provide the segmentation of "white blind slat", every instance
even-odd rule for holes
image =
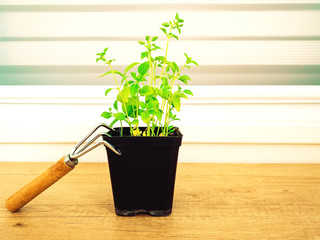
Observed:
[[[184,64],[185,60],[184,52],[186,52],[202,65],[272,65],[276,64],[281,65],[316,65],[320,63],[320,41],[203,41],[200,43],[197,41],[172,41],[169,46],[170,50],[168,57],[170,60],[175,61],[179,64]],[[0,42],[0,55],[5,56],[0,59],[0,65],[98,65],[95,61],[97,52],[101,52],[105,47],[109,47],[108,54],[111,59],[116,58],[115,65],[126,65],[138,60],[140,60],[140,53],[145,49],[134,41],[119,41],[101,42],[97,41],[91,42],[74,42],[70,41],[66,42],[51,42],[47,41],[41,42],[15,42]],[[161,42],[157,43],[164,48],[165,42]]]
[[[70,0],[59,2],[48,0],[12,1],[0,0],[0,84],[100,84],[111,83],[110,78],[102,82],[95,77],[105,71],[100,65],[95,63],[95,54],[108,46],[110,58],[116,58],[115,67],[121,69],[129,63],[140,60],[140,54],[144,49],[136,43],[147,35],[158,35],[160,46],[165,47],[164,38],[160,29],[161,23],[173,17],[177,10],[185,22],[179,42],[172,41],[170,45],[169,58],[181,65],[185,60],[183,53],[186,52],[201,64],[201,67],[190,70],[190,76],[195,80],[191,83],[197,85],[213,84],[320,84],[320,0],[282,0],[278,1],[254,0],[209,0],[191,1],[183,0],[163,1],[155,0],[151,1],[143,0],[129,1],[125,0],[111,1],[94,0],[89,3],[83,0]]]
[[[174,16],[175,12],[162,11],[156,12],[141,11],[141,12],[44,12],[12,12],[2,13],[0,18],[4,19],[5,25],[0,26],[0,37],[5,38],[30,38],[34,37],[43,38],[88,37],[123,38],[134,38],[138,40],[142,38],[146,35],[163,35],[159,28],[161,27],[161,23]],[[200,11],[189,11],[180,13],[185,21],[181,37],[182,40],[194,39],[201,40],[211,38],[253,37],[267,38],[274,37],[305,37],[320,36],[320,11]]]

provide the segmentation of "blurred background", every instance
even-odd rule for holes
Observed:
[[[146,35],[159,36],[158,45],[165,47],[165,38],[160,29],[162,23],[172,19],[176,13],[185,21],[178,41],[172,40],[169,46],[169,59],[181,65],[185,62],[184,51],[201,65],[185,72],[192,78],[189,88],[194,92],[194,96],[183,102],[182,110],[179,114],[181,121],[177,123],[184,135],[179,162],[269,162],[273,163],[288,162],[320,162],[320,0],[206,0],[191,1],[184,0],[158,1],[154,0],[112,1],[95,0],[91,1],[75,0],[58,1],[46,0],[0,0],[0,161],[55,161],[72,150],[73,146],[85,136],[97,123],[106,122],[99,115],[111,106],[113,99],[104,95],[105,90],[114,84],[112,77],[96,78],[110,69],[95,61],[97,53],[108,47],[109,58],[115,58],[114,69],[123,71],[127,64],[140,60],[140,52],[145,49],[136,42],[144,39]],[[82,157],[80,161],[107,161],[103,147]]]

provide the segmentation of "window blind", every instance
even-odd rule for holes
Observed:
[[[161,23],[173,18],[177,11],[185,22],[179,42],[172,40],[169,47],[169,58],[181,65],[184,61],[184,51],[200,64],[200,68],[194,67],[188,73],[192,79],[190,85],[320,85],[320,1],[289,0],[285,1],[240,0],[214,1],[123,1],[90,1],[72,0],[60,2],[45,0],[24,1],[20,0],[12,1],[1,0],[0,5],[0,85],[112,85],[112,77],[96,78],[108,70],[106,66],[95,63],[96,53],[107,47],[111,58],[115,58],[114,69],[123,70],[127,64],[140,60],[140,53],[144,49],[136,42],[144,39],[145,35],[159,36],[159,45],[164,47],[165,39],[160,31]]]

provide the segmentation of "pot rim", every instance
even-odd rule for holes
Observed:
[[[103,137],[110,138],[129,138],[150,139],[157,139],[162,138],[160,139],[171,138],[182,138],[183,136],[183,135],[178,127],[174,127],[177,129],[178,133],[177,134],[179,135],[169,136],[132,136],[128,135],[124,136],[116,135],[117,136],[112,136],[112,131],[110,131],[103,133]],[[113,129],[118,130],[122,129],[120,128],[122,127],[116,127]],[[123,127],[123,129],[127,129],[126,130],[130,129],[130,127]],[[139,128],[143,130],[148,127],[141,127]]]

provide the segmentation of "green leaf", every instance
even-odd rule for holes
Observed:
[[[171,86],[169,85],[165,85],[162,90],[164,91],[168,91],[171,90]]]
[[[128,102],[128,98],[130,94],[130,87],[126,87],[124,88],[119,92],[117,96],[117,100],[122,103],[124,103]]]
[[[98,57],[100,58],[96,58],[96,62],[101,61],[99,60],[105,61],[102,57]]]
[[[156,36],[152,38],[152,41],[155,41],[159,38]]]
[[[103,117],[107,119],[111,118],[112,116],[112,114],[110,112],[106,112],[106,111],[102,113],[101,116],[102,117]]]
[[[147,110],[148,109],[152,109],[157,106],[159,105],[159,103],[157,99],[158,98],[152,97],[154,98],[150,99],[146,105]]]
[[[167,64],[172,70],[174,74],[178,69],[179,69],[177,65],[178,64],[176,64],[173,62],[167,62]],[[167,71],[168,73],[168,70]]]
[[[141,111],[140,117],[141,115],[141,119],[144,120],[142,121],[148,124],[150,120],[150,114],[148,112],[144,111],[142,113]]]
[[[146,104],[145,103],[140,101],[140,105],[142,109],[145,109],[146,108]]]
[[[177,20],[179,20],[179,16],[177,12],[175,18]]]
[[[129,84],[128,83],[127,78],[129,77],[125,75],[122,76],[121,84],[124,82],[126,82],[125,85]]]
[[[181,75],[179,78],[179,80],[191,80],[191,78],[189,76],[185,75]]]
[[[138,70],[139,73],[143,76],[148,72],[149,68],[149,62],[147,61],[139,65]]]
[[[163,86],[165,86],[169,84],[169,82],[168,78],[164,77],[162,77],[162,82]]]
[[[135,105],[130,104],[132,103],[128,103],[124,105],[126,106],[125,108],[123,104],[122,106],[123,112],[126,112],[129,117],[135,118],[136,116],[137,110],[137,106]]]
[[[183,23],[185,21],[182,19],[178,19],[179,24],[180,23]]]
[[[116,60],[114,59],[110,59],[112,60],[104,61],[108,64],[110,64],[114,61]]]
[[[162,98],[168,100],[171,95],[172,95],[170,91],[162,90],[164,91],[160,91],[159,94]]]
[[[177,94],[178,97],[180,97],[188,99],[188,98],[185,94],[180,92],[180,93]]]
[[[155,113],[155,114],[159,120],[161,122],[163,114],[163,113],[159,108]]]
[[[165,62],[167,61],[165,57],[163,56],[159,56],[155,57],[155,59],[156,61]]]
[[[184,79],[177,79],[182,82],[186,85],[188,85],[188,81]]]
[[[144,96],[153,94],[154,92],[153,88],[147,85],[145,85],[145,87],[144,85],[140,91],[141,95]]]
[[[128,103],[127,104],[133,105],[137,107],[138,107],[139,101],[138,97],[136,96],[134,96],[128,99]]]
[[[141,59],[146,58],[148,58],[148,54],[149,56],[148,51],[144,51],[146,52],[142,52],[141,55]]]
[[[190,77],[186,75],[183,75],[179,77],[178,80],[179,80],[186,84],[187,86],[188,84],[188,80],[192,80],[191,79]]]
[[[141,77],[139,80],[139,82],[147,82],[147,79],[145,77]]]
[[[109,48],[105,48],[103,52],[106,53],[106,52],[108,49]]]
[[[114,88],[110,88],[105,91],[105,96],[109,95],[107,94]]]
[[[139,100],[137,97],[133,97],[129,98],[127,103],[122,105],[122,112],[126,113],[129,117],[136,118]]]
[[[138,62],[133,62],[135,63],[132,63],[126,67],[125,72],[124,70],[124,75],[131,69],[135,66],[139,64]]]
[[[183,91],[185,93],[189,95],[192,95],[193,97],[193,95],[192,91],[191,91],[187,89]]]
[[[113,105],[114,109],[118,110],[118,101],[116,99]]]
[[[146,105],[146,109],[153,109],[153,107],[157,104],[155,102],[151,101],[149,101]]]
[[[126,116],[122,113],[114,113],[113,116],[118,120],[125,120],[126,118]]]
[[[115,118],[109,125],[109,127],[113,127],[113,125],[119,120]]]
[[[178,38],[175,34],[171,33],[167,34],[171,37],[173,37],[178,40]]]
[[[174,67],[176,72],[180,71],[179,70],[179,69],[178,65],[174,62],[172,62],[173,67]]]
[[[109,74],[113,74],[111,73],[116,74],[117,74],[121,76],[122,76],[121,72],[113,70],[114,71],[110,70],[112,71],[109,71],[98,77],[101,77],[105,76]]]
[[[139,120],[135,119],[131,122],[132,125],[139,126]]]
[[[167,32],[165,28],[160,28],[160,30],[162,30],[167,36]]]
[[[175,128],[173,126],[169,126],[168,129],[168,133],[171,133],[175,131]]]
[[[152,50],[163,49],[161,47],[157,46],[156,46],[150,50],[154,51]]]
[[[137,81],[141,80],[137,77],[135,72],[131,72],[131,76]]]
[[[136,95],[138,93],[139,89],[139,85],[137,84],[132,84],[130,87],[130,94],[132,97]]]
[[[150,36],[146,36],[145,40],[146,38],[146,41],[148,41],[150,40]]]
[[[191,63],[192,63],[199,67],[199,64],[195,61],[192,60]]]
[[[151,116],[152,118],[155,114],[155,111],[152,109],[147,111]]]
[[[144,45],[145,43],[146,42],[140,41],[138,41],[139,44]]]
[[[166,22],[162,24],[162,26],[167,27],[169,27],[169,23],[167,22]]]
[[[173,105],[178,112],[180,111],[181,103],[180,97],[176,96],[173,98]]]

